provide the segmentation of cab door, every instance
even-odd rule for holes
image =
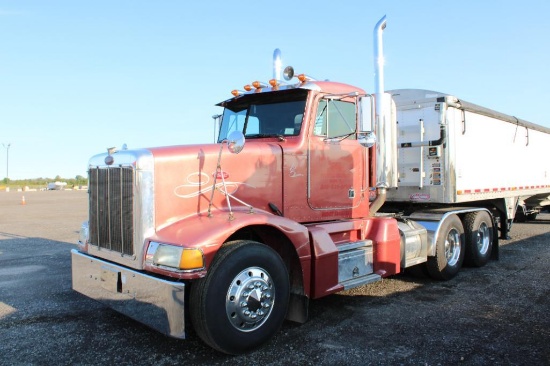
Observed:
[[[307,198],[310,208],[314,210],[326,210],[349,209],[359,206],[362,200],[362,194],[365,190],[366,150],[357,142],[357,123],[355,98],[349,98],[342,99],[319,99],[313,129],[308,142],[308,177]]]

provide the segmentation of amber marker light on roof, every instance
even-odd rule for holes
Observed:
[[[273,87],[276,87],[277,85],[277,81],[276,79],[273,79],[269,80],[269,84]]]
[[[239,94],[238,90],[233,90],[232,89],[231,94],[235,96],[235,97],[239,95]]]
[[[244,90],[246,91],[250,91],[252,90],[252,86],[247,84],[247,85],[244,86]]]
[[[307,79],[306,75],[305,74],[301,74],[296,77],[302,82],[302,83],[306,81]]]

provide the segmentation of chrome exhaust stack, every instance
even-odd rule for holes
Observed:
[[[392,105],[390,95],[384,93],[384,72],[383,37],[383,32],[386,27],[386,15],[379,20],[374,29],[373,39],[374,47],[375,87],[375,132],[377,137],[376,152],[376,182],[377,196],[375,200],[371,203],[370,214],[374,215],[384,203],[386,199],[387,189],[397,187],[397,162],[396,127],[392,117]]]
[[[379,117],[379,116],[383,111],[383,102],[381,97],[384,93],[384,72],[383,67],[384,63],[383,46],[383,32],[386,27],[386,16],[384,15],[377,23],[374,29],[374,57],[375,79],[376,112],[377,122]]]
[[[273,79],[277,80],[278,81],[282,80],[282,65],[281,52],[278,48],[274,50],[273,57]]]

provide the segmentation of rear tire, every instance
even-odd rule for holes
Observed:
[[[423,279],[431,277],[427,269],[427,266],[425,262],[409,267],[405,268],[405,273],[411,276],[419,279]]]
[[[438,236],[436,242],[436,252],[434,257],[428,257],[427,266],[428,271],[431,277],[438,280],[449,280],[456,276],[462,266],[464,258],[465,247],[464,242],[464,230],[461,220],[455,215],[450,215],[440,227]]]
[[[474,267],[482,267],[489,261],[491,254],[493,242],[493,222],[490,215],[485,211],[479,211],[466,214],[464,220],[464,224],[466,244],[465,264]]]
[[[289,279],[285,264],[277,252],[263,244],[251,241],[236,241],[223,245],[216,255],[205,277],[192,284],[190,296],[190,306],[191,320],[196,332],[203,341],[213,348],[224,353],[236,355],[251,351],[268,341],[280,328],[285,318],[289,301]]]

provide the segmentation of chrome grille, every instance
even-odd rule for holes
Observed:
[[[89,187],[90,191],[89,202],[89,228],[90,244],[127,255],[134,255],[133,240],[133,204],[134,170],[131,166],[126,167],[106,167],[90,168],[89,173]]]

